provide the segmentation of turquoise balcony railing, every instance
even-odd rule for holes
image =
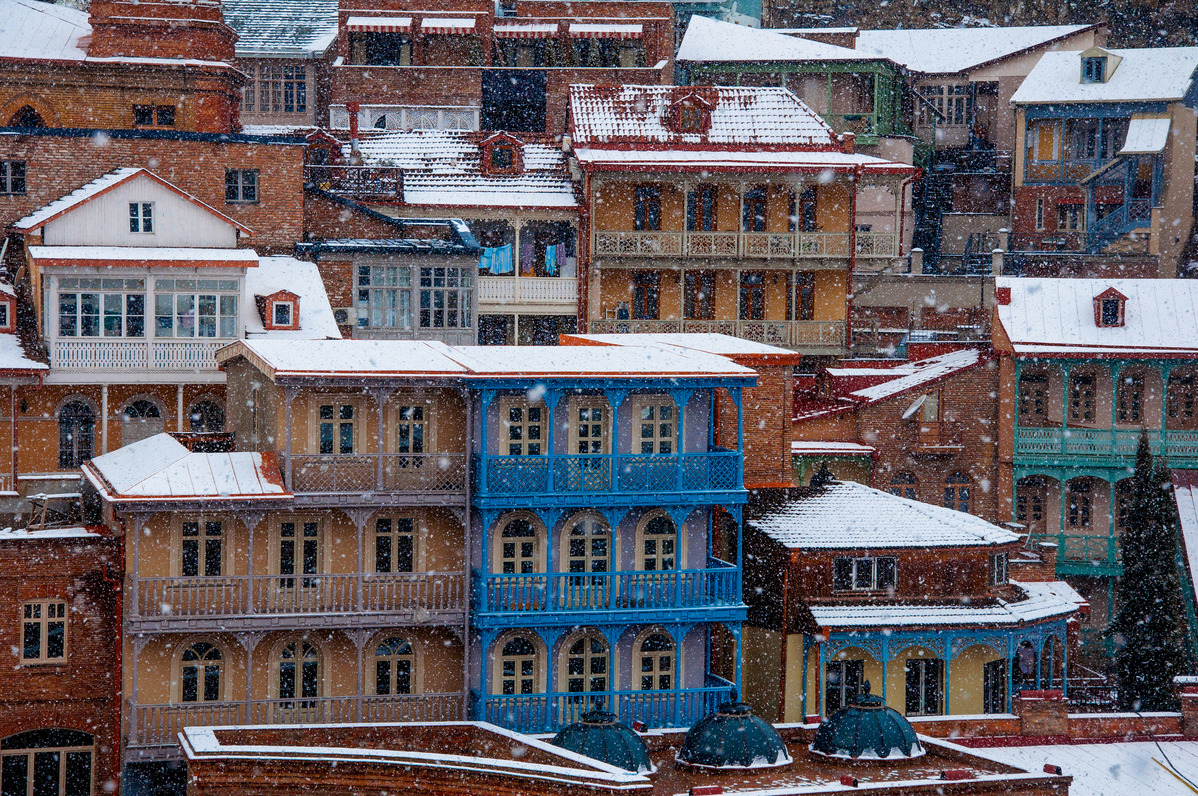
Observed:
[[[1022,457],[1051,458],[1057,460],[1077,459],[1096,463],[1134,460],[1142,431],[1138,430],[1043,427],[1021,427],[1015,431],[1015,455]],[[1198,460],[1198,431],[1147,431],[1153,454],[1168,457],[1171,462],[1188,459]]]
[[[717,449],[705,453],[661,454],[619,454],[516,456],[474,456],[475,493],[479,496],[578,494],[649,493],[728,491],[741,488],[741,455],[735,451]]]
[[[657,610],[741,605],[742,600],[740,571],[735,565],[709,557],[707,568],[683,570],[571,573],[476,574],[476,612],[550,612],[592,610]]]

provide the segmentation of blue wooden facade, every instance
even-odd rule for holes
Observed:
[[[550,732],[597,707],[616,712],[626,724],[639,720],[649,726],[688,726],[731,696],[739,684],[740,628],[746,612],[741,593],[740,520],[747,494],[743,486],[741,389],[754,383],[751,376],[688,377],[662,376],[529,378],[467,379],[472,389],[471,593],[472,716],[521,731]],[[715,394],[723,387],[737,406],[738,427],[734,446],[719,447],[715,438]]]

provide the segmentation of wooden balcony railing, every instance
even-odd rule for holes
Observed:
[[[1042,427],[1019,427],[1015,435],[1015,452],[1017,456],[1050,457],[1064,459],[1128,461],[1134,460],[1142,431],[1137,429],[1109,429]],[[1167,457],[1174,463],[1179,460],[1198,460],[1198,431],[1157,430],[1146,432],[1154,455]]]
[[[475,488],[480,495],[543,495],[556,494],[647,493],[737,490],[741,485],[741,457],[736,451],[717,450],[705,453],[663,454],[622,454],[516,456],[474,456],[474,471]]]
[[[215,351],[230,343],[228,339],[180,340],[154,338],[110,340],[73,338],[53,340],[50,346],[51,368],[67,370],[96,370],[217,371]]]
[[[646,257],[670,256],[735,258],[850,258],[853,238],[846,232],[747,232],[612,231],[603,230],[595,232],[595,255]],[[886,232],[860,232],[856,234],[857,257],[897,257],[897,239],[895,234]]]
[[[402,202],[404,198],[403,172],[399,167],[332,165],[309,165],[304,167],[305,184],[336,194],[362,199]]]
[[[578,297],[577,279],[569,277],[506,277],[485,275],[478,278],[478,299],[481,304],[547,304],[576,305]]]
[[[596,319],[588,322],[590,332],[597,334],[642,333],[719,333],[773,345],[802,349],[841,349],[845,344],[845,323],[841,321],[792,321],[720,319],[716,320],[628,320]]]
[[[133,618],[153,619],[162,621],[261,615],[306,615],[368,613],[441,613],[463,611],[465,604],[465,575],[460,572],[439,573],[401,573],[266,575],[215,577],[138,577],[134,579],[137,598],[133,606]]]
[[[179,732],[186,726],[218,726],[241,725],[380,722],[423,722],[458,721],[463,719],[464,698],[461,693],[434,694],[352,695],[331,697],[258,700],[227,702],[134,705],[129,743],[130,747],[175,746]]]
[[[373,491],[404,492],[463,492],[465,485],[465,453],[428,453],[423,454],[346,454],[292,455],[288,470],[291,490],[294,494],[313,493],[335,493]]]

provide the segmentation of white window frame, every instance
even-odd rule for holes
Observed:
[[[355,269],[355,289],[358,327],[372,329],[392,329],[410,331],[413,327],[414,282],[412,268],[407,265],[377,264],[358,264]]]
[[[143,277],[57,276],[55,280],[55,337],[77,339],[121,338],[143,340],[146,335],[148,301],[146,291],[147,280]],[[64,310],[63,301],[68,298],[73,299],[74,305],[71,327],[64,326],[64,320],[70,317]],[[130,334],[129,320],[137,317],[141,319],[140,334]],[[95,313],[84,313],[85,297],[93,297]],[[141,315],[130,311],[131,298],[141,300]],[[109,321],[114,319],[117,333],[109,333]],[[84,333],[89,324],[91,333]]]
[[[154,202],[128,202],[130,234],[154,234]]]
[[[289,327],[294,325],[294,302],[290,301],[272,301],[271,314],[272,322],[273,326]],[[280,320],[279,316],[281,310],[286,312],[286,320]]]
[[[419,280],[417,310],[417,322],[420,329],[470,329],[474,327],[473,308],[474,285],[477,278],[477,266],[421,266],[419,270]]]
[[[863,591],[880,591],[897,587],[897,567],[898,561],[895,556],[873,556],[859,557],[839,556],[834,560],[833,591],[839,593]],[[836,584],[835,570],[838,564],[843,561],[850,561],[850,583],[848,589],[838,588]],[[894,584],[879,586],[879,571],[878,562],[882,560],[889,560],[893,562],[891,569],[894,580]],[[868,585],[859,585],[863,580],[863,574],[868,574]],[[868,573],[863,573],[864,568],[868,568]]]
[[[992,554],[990,557],[989,576],[989,584],[992,586],[999,586],[1008,583],[1008,556],[1006,552]]]
[[[182,278],[156,278],[154,282],[153,308],[154,312],[154,336],[159,338],[212,340],[238,338],[240,299],[242,285],[237,278],[200,279]],[[205,323],[210,323],[211,334],[200,334]],[[211,302],[212,312],[200,312],[207,302]]]

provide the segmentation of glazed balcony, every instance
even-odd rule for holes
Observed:
[[[697,320],[693,319],[647,320],[619,320],[608,318],[590,320],[587,325],[592,334],[665,333],[718,333],[772,345],[798,349],[811,353],[841,353],[845,344],[845,321],[736,320],[730,319]]]
[[[741,456],[735,451],[714,449],[706,453],[660,454],[614,454],[511,456],[474,455],[474,487],[478,497],[547,496],[659,495],[663,493],[710,492],[734,491],[741,489]]]
[[[328,494],[374,492],[427,493],[463,493],[465,486],[465,453],[385,454],[364,453],[360,454],[319,454],[315,455],[293,454],[287,464],[287,481],[294,494]]]
[[[1019,458],[1063,462],[1075,461],[1110,466],[1121,466],[1134,459],[1140,438],[1144,432],[1138,429],[1111,429],[1044,427],[1019,427],[1015,433],[1015,453]],[[1175,467],[1179,462],[1198,463],[1198,431],[1190,430],[1147,431],[1153,455],[1166,456]]]
[[[616,231],[600,230],[595,233],[594,256],[637,257],[698,257],[786,259],[807,258],[848,259],[853,250],[853,237],[847,232],[736,232]],[[856,235],[856,253],[858,257],[897,257],[897,237],[892,233],[861,232]]]
[[[276,627],[292,623],[306,627],[326,624],[339,627],[377,622],[380,615],[407,623],[458,621],[466,610],[465,573],[457,572],[278,575],[251,575],[220,577],[131,577],[131,607],[130,624],[142,629],[178,630],[226,627],[234,625]]]
[[[708,675],[705,687],[655,691],[639,691],[629,690],[583,693],[558,692],[522,695],[472,695],[477,718],[520,732],[531,733],[553,732],[568,724],[579,721],[584,713],[598,709],[615,713],[623,723],[629,726],[638,721],[651,728],[690,726],[699,719],[714,712],[719,704],[732,700],[735,689],[733,684],[713,675]]]
[[[464,699],[461,693],[445,694],[359,695],[297,699],[276,699],[222,702],[134,705],[129,742],[129,748],[167,747],[161,751],[178,753],[177,735],[185,726],[206,726],[399,722],[435,722],[464,720]]]
[[[475,613],[550,614],[561,612],[590,611],[622,612],[703,609],[742,606],[740,571],[735,565],[710,557],[706,568],[681,570],[573,573],[486,574],[475,573]]]

